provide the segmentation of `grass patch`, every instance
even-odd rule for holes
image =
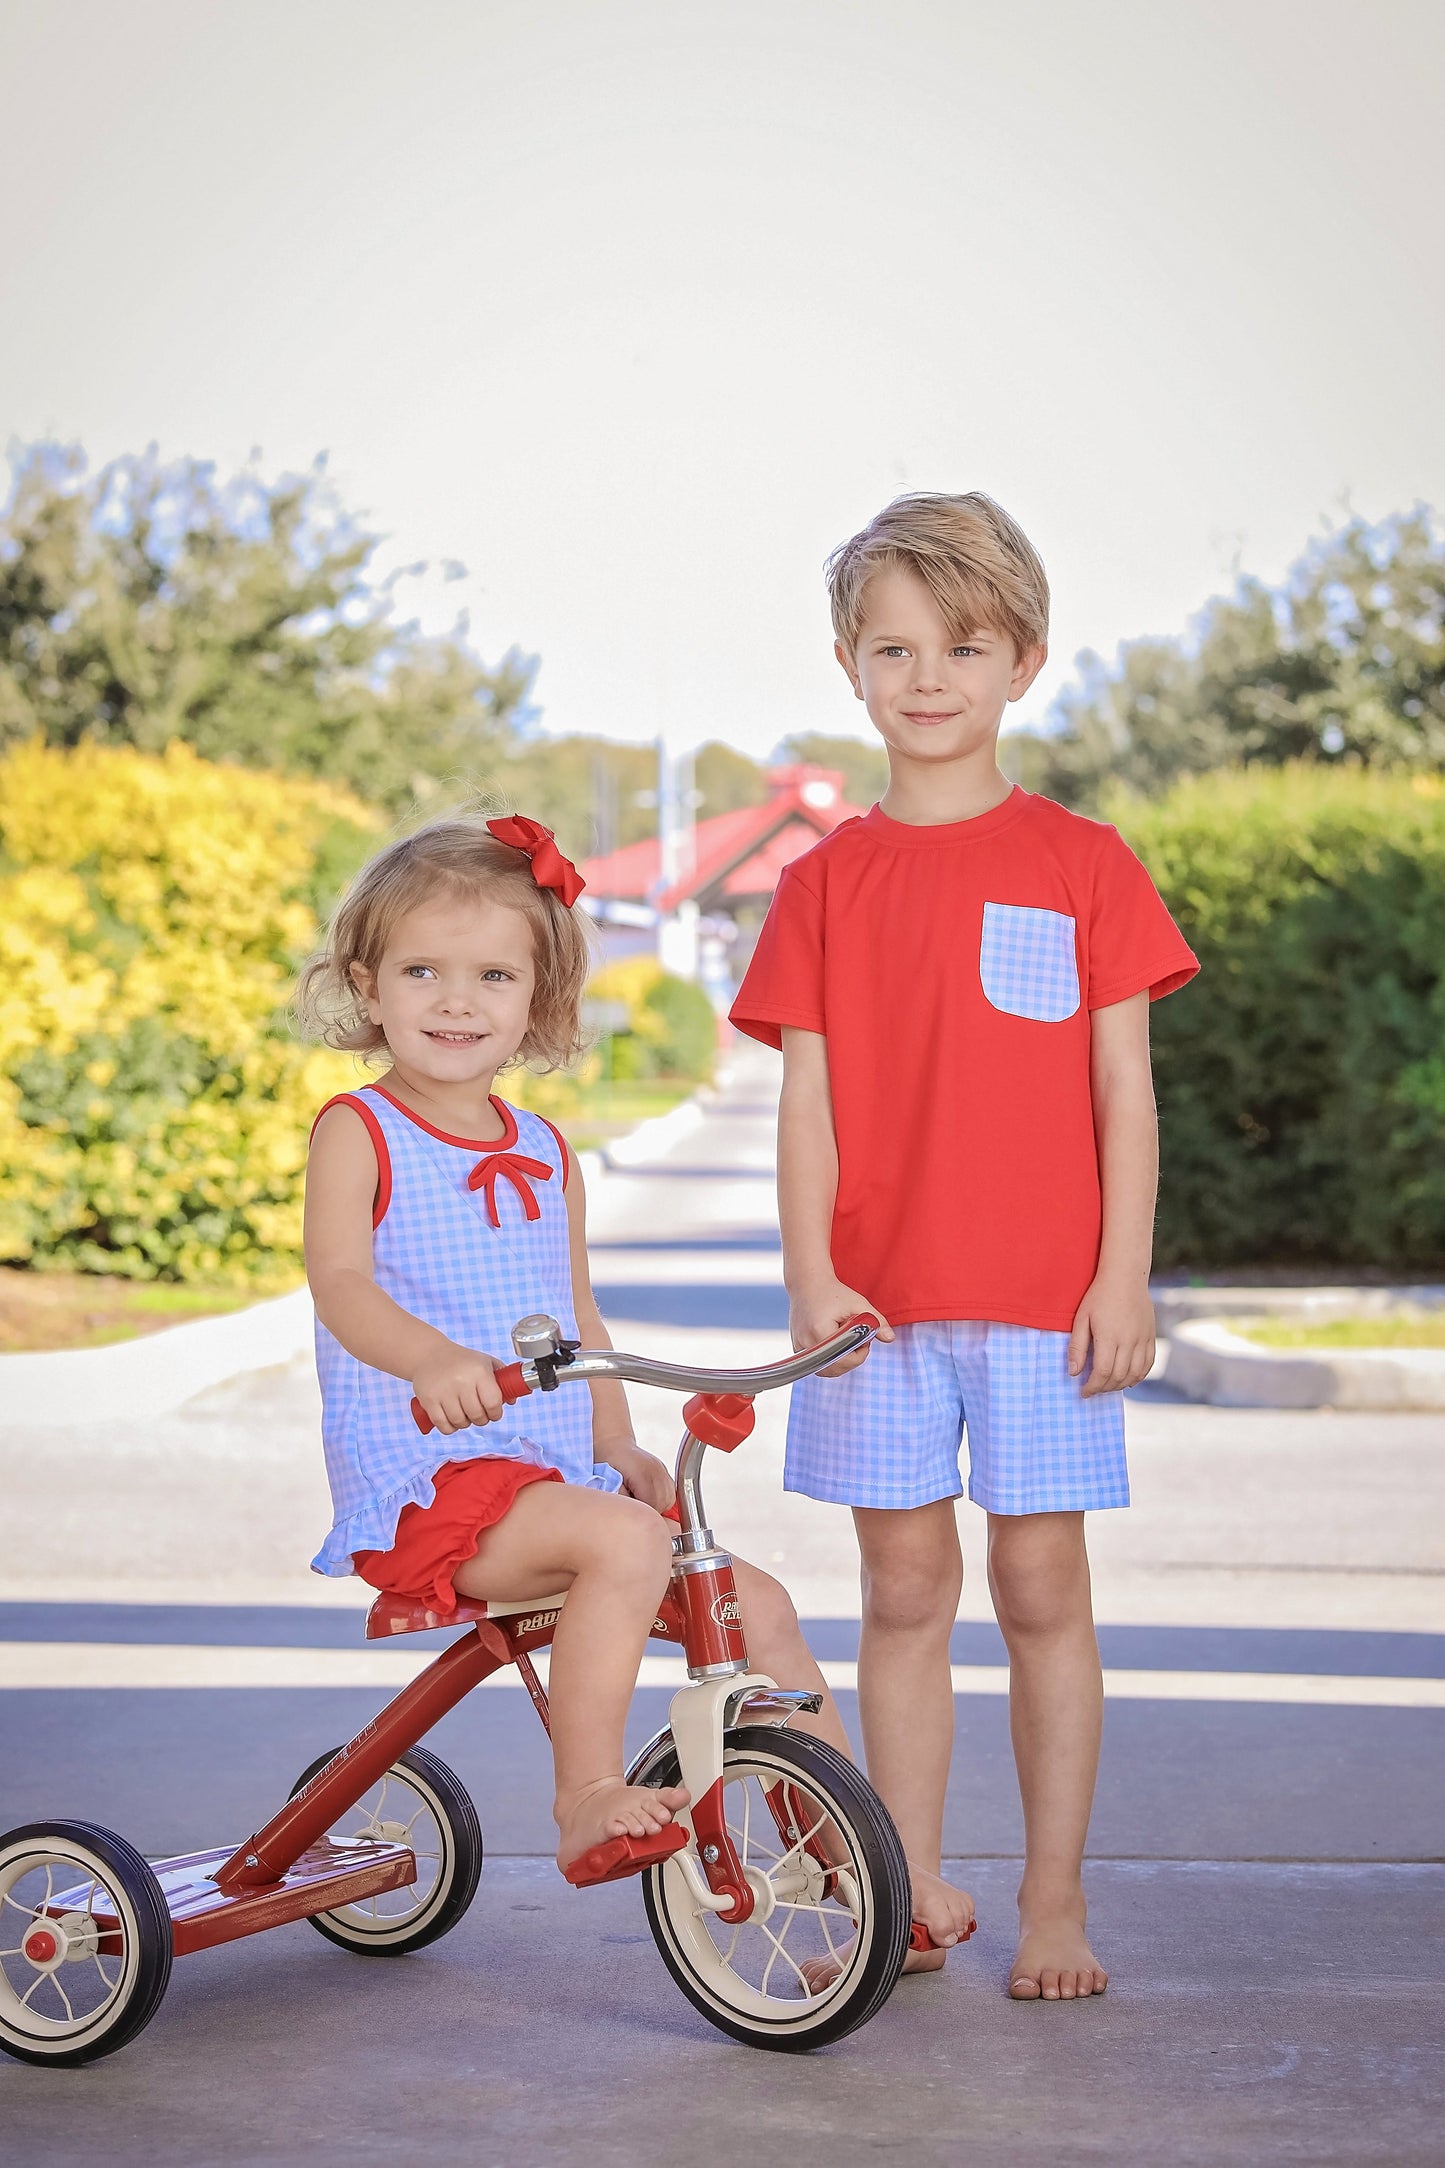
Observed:
[[[1445,1311],[1358,1318],[1347,1317],[1309,1323],[1275,1319],[1257,1319],[1236,1326],[1242,1336],[1259,1345],[1283,1349],[1418,1348],[1445,1349]]]
[[[695,1082],[685,1079],[648,1079],[590,1084],[578,1097],[574,1111],[562,1111],[553,1115],[575,1151],[600,1148],[644,1121],[665,1113],[698,1090]]]
[[[45,1351],[97,1347],[160,1331],[175,1323],[232,1312],[300,1283],[297,1276],[265,1287],[141,1282],[121,1277],[0,1267],[0,1352]]]

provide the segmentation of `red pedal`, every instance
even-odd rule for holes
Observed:
[[[674,1822],[646,1837],[618,1836],[590,1848],[562,1870],[566,1880],[576,1888],[595,1886],[627,1877],[659,1864],[687,1846],[688,1833],[682,1825]]]
[[[910,1951],[930,1951],[936,1948],[950,1947],[934,1943],[926,1924],[916,1918],[911,1925],[909,1944]],[[973,1936],[978,1925],[976,1917],[958,1936],[956,1946],[960,1946]]]

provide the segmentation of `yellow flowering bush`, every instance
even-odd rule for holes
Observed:
[[[359,1079],[352,1059],[297,1043],[285,1020],[291,982],[336,888],[373,845],[377,817],[352,795],[316,782],[206,762],[180,743],[158,756],[96,745],[60,750],[30,740],[0,760],[0,1257],[150,1277],[265,1278],[300,1262],[302,1174],[309,1120],[326,1095]]]
[[[717,1023],[710,1002],[700,988],[665,971],[655,957],[641,954],[604,967],[589,984],[588,994],[596,1001],[624,1005],[628,1016],[627,1029],[612,1036],[611,1075],[616,1080],[660,1076],[674,1076],[704,1080],[711,1076],[716,1047]]]

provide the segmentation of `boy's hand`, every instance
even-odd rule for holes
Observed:
[[[439,1432],[450,1434],[473,1425],[481,1425],[500,1419],[506,1406],[495,1380],[495,1366],[488,1356],[444,1340],[418,1367],[412,1379],[412,1390]]]
[[[1128,1282],[1110,1281],[1101,1275],[1090,1285],[1077,1312],[1068,1347],[1069,1375],[1080,1376],[1092,1350],[1092,1369],[1082,1389],[1083,1398],[1125,1389],[1140,1383],[1151,1369],[1155,1353],[1155,1320],[1147,1285],[1131,1278]]]
[[[882,1318],[875,1304],[832,1277],[794,1292],[790,1302],[790,1330],[795,1350],[801,1351],[818,1345],[836,1334],[849,1320],[866,1311]],[[860,1365],[867,1356],[869,1342],[818,1373],[825,1377],[840,1375]],[[885,1320],[881,1322],[877,1338],[891,1341],[895,1336]]]
[[[618,1441],[598,1449],[599,1458],[622,1474],[624,1490],[627,1494],[651,1506],[659,1513],[666,1513],[675,1503],[676,1492],[673,1477],[662,1462],[630,1441]]]

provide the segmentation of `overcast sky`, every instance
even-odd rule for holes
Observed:
[[[1022,521],[1046,559],[1056,595],[1052,660],[1018,719],[1038,720],[1081,649],[1174,629],[1241,567],[1273,578],[1345,503],[1373,518],[1423,498],[1445,507],[1445,287],[1438,211],[1445,12],[1438,0],[957,0],[589,0],[345,0],[9,0],[0,17],[3,80],[0,431],[81,440],[96,461],[150,443],[236,466],[257,447],[270,474],[327,455],[342,493],[388,537],[384,562],[460,560],[468,577],[402,590],[436,627],[465,607],[481,652],[537,650],[546,727],[695,743],[715,734],[760,754],[790,729],[867,729],[832,658],[820,564],[828,549],[901,488],[988,489]]]

